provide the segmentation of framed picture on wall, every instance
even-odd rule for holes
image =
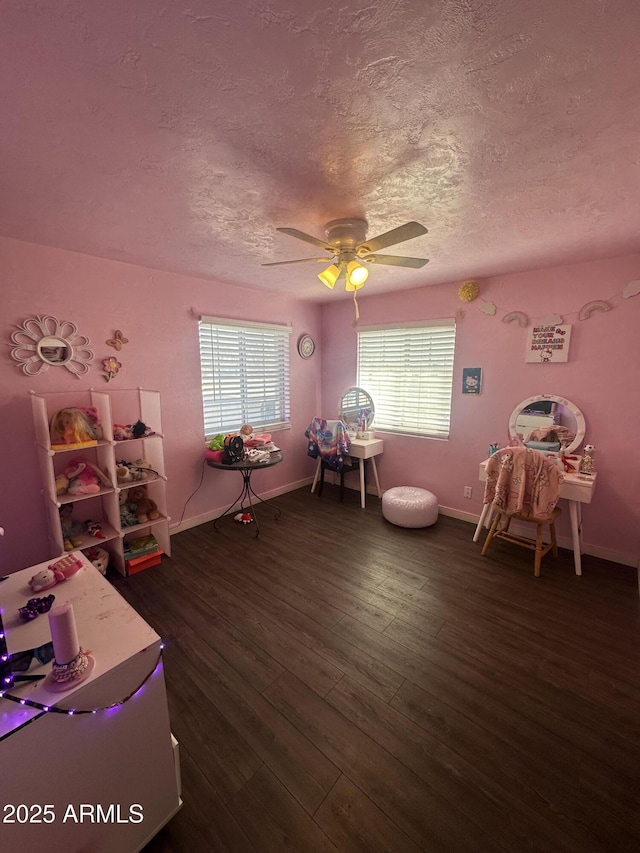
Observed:
[[[547,363],[568,362],[571,325],[534,325],[529,329],[525,362],[532,363]]]
[[[463,368],[462,393],[465,394],[480,394],[482,387],[482,368],[478,367],[471,367],[467,368]]]

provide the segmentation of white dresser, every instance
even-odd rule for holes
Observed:
[[[46,613],[27,623],[20,621],[17,610],[30,598],[55,594],[55,605],[72,602],[80,645],[90,651],[96,663],[86,681],[63,693],[48,690],[45,681],[14,685],[10,693],[38,703],[67,710],[94,710],[122,702],[112,709],[74,715],[48,712],[0,698],[0,848],[25,853],[40,853],[44,850],[101,853],[137,853],[178,810],[181,804],[177,744],[171,735],[159,636],[80,553],[75,551],[84,564],[76,575],[46,591],[34,595],[27,583],[30,577],[49,563],[23,570],[0,582],[0,604],[9,654],[36,647],[52,640]],[[52,663],[36,667],[34,661],[28,674],[49,673]]]

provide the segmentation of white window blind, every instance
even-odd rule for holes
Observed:
[[[431,323],[408,324],[380,327],[365,327],[358,331],[358,385],[367,390],[375,402],[375,429],[444,438],[449,436],[455,342],[455,320],[442,320]]]
[[[290,422],[289,363],[289,338],[291,329],[286,326],[233,321],[203,316],[199,324],[199,336],[205,435],[209,438],[218,433],[238,430],[245,423],[251,424],[255,430],[270,430],[288,427]]]

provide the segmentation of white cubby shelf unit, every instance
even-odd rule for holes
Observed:
[[[124,540],[152,533],[165,554],[170,557],[169,518],[167,514],[166,487],[160,395],[157,391],[141,389],[120,389],[107,392],[90,390],[77,392],[31,393],[36,442],[52,557],[62,556],[65,551],[59,512],[61,505],[73,503],[73,520],[84,528],[77,538],[81,540],[80,551],[97,545],[109,551],[111,565],[123,575],[127,574],[124,555]],[[104,436],[94,446],[52,449],[49,422],[56,412],[69,407],[95,407]],[[111,485],[101,488],[99,493],[84,495],[56,494],[56,479],[77,457],[84,457],[106,475]],[[142,524],[122,526],[120,512],[120,494],[140,484],[147,486],[148,496],[156,503],[160,517]],[[119,459],[134,462],[143,458],[156,473],[148,472],[145,480],[117,483],[116,463]],[[151,435],[120,441],[113,438],[113,424],[132,424],[140,420],[152,431]],[[100,525],[102,537],[91,536],[83,526],[88,519]]]

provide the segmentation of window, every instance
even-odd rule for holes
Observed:
[[[455,320],[441,320],[439,321],[387,326],[364,327],[358,331],[358,384],[370,393],[375,403],[375,428],[379,430],[447,438],[449,434],[455,341]]]
[[[199,325],[199,336],[205,433],[207,439],[218,433],[238,430],[245,423],[251,424],[255,430],[271,430],[288,427],[290,419],[289,384],[289,337],[291,329],[286,326],[234,321],[202,316]]]

